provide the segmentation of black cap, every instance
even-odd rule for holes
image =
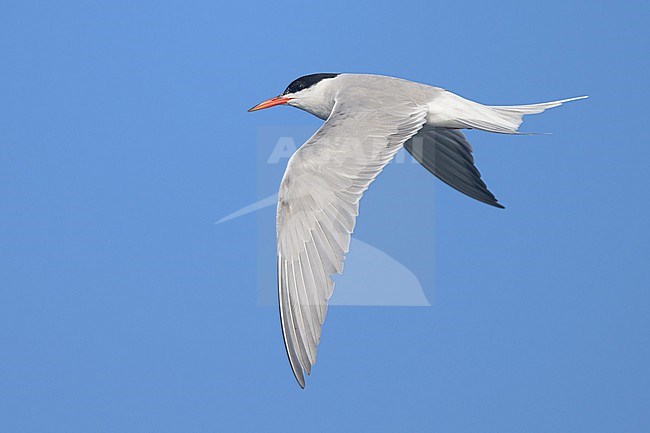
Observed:
[[[303,76],[295,80],[291,83],[289,85],[281,95],[285,95],[298,92],[305,89],[311,87],[324,79],[333,78],[341,74],[337,73],[317,73]]]

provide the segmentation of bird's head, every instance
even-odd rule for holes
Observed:
[[[341,74],[333,73],[319,73],[304,76],[297,79],[290,83],[282,94],[264,101],[249,109],[249,112],[255,111],[279,105],[288,105],[296,107],[315,115],[323,119],[327,118],[333,109],[335,90],[332,84],[335,80],[332,80]]]

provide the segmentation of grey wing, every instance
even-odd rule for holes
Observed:
[[[316,359],[316,351],[327,309],[327,302],[333,292],[334,284],[331,276],[342,272],[344,256],[347,252],[358,213],[359,202],[364,191],[407,140],[415,134],[425,122],[427,108],[410,103],[396,104],[391,100],[389,105],[356,103],[352,108],[338,101],[331,115],[319,130],[290,159],[280,187],[278,198],[277,223],[278,289],[281,323],[286,350],[294,374],[301,387],[305,386],[304,371],[309,374]]]
[[[490,191],[482,180],[480,173],[474,164],[474,159],[472,155],[472,147],[461,132],[456,129],[428,127],[423,128],[413,137],[404,144],[404,148],[431,173],[450,186],[472,198],[495,207],[504,208]]]

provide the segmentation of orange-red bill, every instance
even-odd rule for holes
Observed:
[[[248,112],[251,112],[263,109],[272,107],[278,105],[286,104],[290,99],[290,98],[280,96],[271,98],[256,105],[248,110]]]

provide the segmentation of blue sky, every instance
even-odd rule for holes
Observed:
[[[650,300],[648,168],[648,4],[644,2],[376,2],[371,5],[332,1],[226,5],[215,2],[19,2],[0,4],[0,432],[424,431],[434,432],[638,432],[650,430]],[[217,226],[215,220],[259,198],[256,162],[259,155],[257,132],[265,126],[318,128],[320,121],[296,110],[280,108],[250,115],[245,109],[282,90],[291,80],[306,73],[339,71],[387,74],[441,86],[488,104],[528,103],[586,94],[589,98],[529,119],[523,129],[554,134],[518,137],[469,132],[480,171],[507,210],[497,210],[463,197],[415,165],[409,172],[389,170],[372,186],[363,202],[357,235],[395,249],[410,267],[430,270],[423,279],[424,291],[436,290],[430,307],[338,307],[330,309],[317,364],[304,391],[295,384],[284,353],[276,308],[258,303],[259,269],[276,265],[272,245],[259,241],[273,231],[273,212],[261,212]],[[432,215],[416,214],[422,201],[434,202]],[[372,236],[390,227],[391,236]]]

